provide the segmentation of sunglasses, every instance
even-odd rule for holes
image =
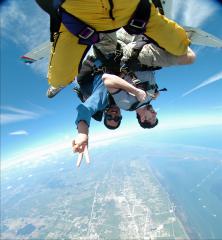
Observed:
[[[106,120],[111,121],[112,120],[116,122],[120,122],[118,121],[122,120],[122,116],[117,116],[113,117],[112,115],[108,114],[105,115]]]

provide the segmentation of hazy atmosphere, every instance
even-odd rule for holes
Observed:
[[[91,121],[89,149],[92,164],[86,165],[84,159],[80,169],[75,168],[77,155],[72,152],[71,144],[77,132],[75,122],[76,106],[81,102],[72,90],[73,84],[67,87],[53,99],[47,99],[46,94],[48,86],[46,74],[48,58],[26,66],[20,59],[21,56],[49,39],[49,16],[36,5],[35,1],[11,0],[0,3],[1,25],[1,196],[1,239],[139,239],[222,239],[222,232],[220,224],[222,220],[222,100],[221,92],[222,86],[222,48],[207,47],[190,44],[197,56],[196,62],[191,65],[169,67],[156,71],[157,82],[160,88],[167,88],[153,104],[158,113],[159,125],[153,129],[147,131],[139,127],[134,112],[122,112],[123,118],[120,128],[114,131],[106,129],[102,123]],[[171,17],[183,26],[197,27],[222,39],[222,6],[219,1],[205,0],[200,1],[190,0],[174,0]]]

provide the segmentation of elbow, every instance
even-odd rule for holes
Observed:
[[[188,48],[187,56],[186,63],[187,64],[193,64],[194,63],[196,59],[196,55],[194,51],[189,47]]]
[[[188,64],[193,64],[195,62],[196,58],[196,55],[193,51],[188,54],[189,56]]]
[[[195,62],[196,58],[196,55],[189,47],[188,50],[187,54],[179,57],[178,60],[178,64],[181,65],[186,65],[193,64]]]
[[[105,86],[108,87],[112,87],[112,82],[110,76],[110,74],[104,73],[102,76],[102,81],[103,81]]]
[[[105,73],[102,75],[102,80],[103,82],[107,81],[108,77],[109,74]]]

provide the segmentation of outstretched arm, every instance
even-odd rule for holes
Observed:
[[[138,88],[134,87],[134,86],[123,79],[115,75],[111,74],[109,74],[105,73],[104,75],[103,73],[102,80],[103,80],[105,85],[110,93],[114,93],[120,89],[132,94],[135,95],[140,102],[144,101],[146,98],[146,92]]]
[[[86,159],[86,162],[89,163],[88,142],[88,137],[90,122],[92,115],[98,111],[103,110],[105,109],[108,103],[107,90],[100,78],[100,84],[98,84],[96,89],[93,89],[93,93],[92,94],[85,102],[78,105],[77,110],[77,115],[75,123],[76,123],[78,131],[78,133],[74,140],[72,144],[73,150],[73,151],[78,153],[77,167],[79,167],[81,163],[83,156],[84,155]]]

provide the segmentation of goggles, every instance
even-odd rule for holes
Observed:
[[[105,116],[106,120],[111,121],[112,120],[116,122],[118,122],[122,120],[122,116],[116,116],[114,117],[110,114],[106,114]]]

